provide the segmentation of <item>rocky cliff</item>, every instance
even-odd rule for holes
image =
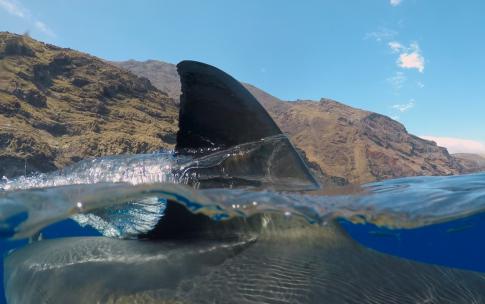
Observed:
[[[439,147],[434,142],[425,140],[408,133],[402,124],[382,115],[350,107],[336,101],[325,99],[318,101],[283,101],[249,84],[243,84],[263,105],[306,158],[314,169],[334,177],[343,179],[353,183],[362,183],[391,178],[422,175],[449,175],[463,173],[463,168],[457,160],[449,154],[445,148]],[[154,83],[163,83],[175,100],[180,93],[179,88],[173,85],[177,76],[174,65],[152,60],[145,62],[130,61],[115,63],[119,66],[127,69],[138,75],[154,80]],[[156,72],[160,67],[162,72]]]
[[[476,154],[466,153],[456,153],[458,154],[453,154],[453,156],[460,164],[463,168],[463,173],[484,172],[485,170],[485,156]]]
[[[112,63],[69,49],[65,49],[39,42],[28,37],[2,32],[0,36],[0,175],[9,177],[37,171],[43,172],[56,169],[88,157],[126,153],[142,153],[173,147],[177,127],[178,111],[177,104],[180,86],[174,65],[154,60],[143,62],[132,61]],[[317,101],[283,101],[249,84],[244,85],[256,96],[280,126],[289,136],[315,171],[340,183],[362,183],[389,178],[418,175],[446,175],[467,172],[471,167],[449,155],[446,149],[439,147],[433,142],[421,139],[408,133],[403,125],[385,116],[353,108],[332,100],[324,99]]]
[[[149,79],[154,86],[166,93],[172,98],[177,99],[180,94],[181,85],[175,64],[169,64],[161,61],[151,60],[144,61],[128,60],[129,61],[111,62],[111,63],[131,72],[136,75]]]
[[[125,153],[139,153],[153,151],[173,146],[177,129],[178,110],[175,101],[164,92],[154,87],[148,79],[139,77],[123,69],[114,66],[100,59],[73,50],[42,43],[27,37],[4,32],[0,32],[0,177],[5,176],[9,177],[37,171],[43,172],[53,170],[88,157]]]

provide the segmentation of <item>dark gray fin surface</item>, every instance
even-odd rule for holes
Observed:
[[[193,61],[182,61],[177,66],[182,86],[182,92],[180,104],[179,127],[177,138],[176,153],[201,157],[221,150],[225,154],[228,149],[232,149],[217,166],[202,164],[186,172],[186,176],[195,176],[195,180],[189,182],[200,187],[226,187],[253,186],[276,190],[313,190],[320,187],[304,162],[291,143],[257,100],[236,80],[224,72],[210,65]]]
[[[361,246],[353,241],[338,227],[334,225],[323,227],[308,224],[305,220],[272,214],[259,214],[249,220],[254,232],[244,232],[237,238],[222,241],[202,240],[153,242],[132,240],[122,241],[106,238],[72,238],[49,240],[35,243],[13,253],[6,259],[5,280],[8,304],[45,303],[233,303],[244,304],[270,303],[389,304],[414,304],[418,303],[451,304],[485,303],[485,274],[419,263],[379,253]]]
[[[182,61],[177,66],[181,81],[182,93],[180,100],[179,131],[177,135],[176,151],[182,151],[187,149],[216,148],[227,148],[246,143],[258,141],[266,137],[282,134],[280,129],[252,94],[244,88],[241,83],[224,72],[212,66],[203,63],[192,61]]]

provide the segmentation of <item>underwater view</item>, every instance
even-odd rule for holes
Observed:
[[[478,0],[456,1],[418,0],[234,1],[219,0],[69,1],[0,0],[0,304],[476,304],[485,303],[485,109],[484,70],[485,2]]]
[[[193,159],[179,158],[170,153],[103,158],[86,161],[58,173],[3,181],[0,201],[2,248],[4,256],[4,286],[9,303],[126,303],[206,303],[265,303],[270,302],[317,303],[327,298],[332,303],[480,303],[484,301],[485,264],[483,260],[484,243],[485,174],[450,177],[420,177],[399,179],[364,185],[360,191],[347,194],[326,194],[320,190],[297,191],[273,190],[284,186],[285,180],[269,172],[276,164],[270,161],[278,147],[286,146],[287,138],[279,137],[239,146]],[[266,174],[245,171],[246,161],[251,161],[251,152],[264,156]],[[246,182],[261,182],[261,189],[240,185]],[[245,167],[239,168],[230,165],[234,160]],[[267,156],[263,151],[269,144],[272,148]],[[291,180],[289,188],[296,186]]]
[[[365,184],[360,186],[334,185],[314,176],[287,136],[283,134],[257,100],[233,78],[212,66],[192,61],[184,61],[177,65],[183,87],[176,150],[146,154],[111,156],[84,160],[59,171],[3,180],[0,186],[0,233],[2,240],[4,295],[8,303],[415,303],[481,303],[485,301],[485,264],[482,257],[484,252],[485,173],[458,176],[410,177]],[[248,122],[257,124],[258,128],[249,128]]]

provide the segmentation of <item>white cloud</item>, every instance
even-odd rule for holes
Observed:
[[[409,47],[407,47],[396,41],[392,41],[387,44],[393,53],[399,53],[399,56],[397,60],[397,65],[402,68],[407,69],[417,69],[420,73],[424,72],[425,64],[425,60],[422,55],[421,50],[418,43],[415,42],[410,44]]]
[[[390,29],[384,28],[382,28],[378,30],[378,31],[366,33],[364,37],[365,40],[370,39],[372,39],[378,42],[387,41],[392,40],[398,33],[395,31]]]
[[[390,0],[390,5],[396,7],[394,6],[399,6],[397,5],[401,4],[402,0]]]
[[[45,34],[51,37],[56,37],[55,33],[43,22],[37,19],[32,17],[32,15],[29,10],[24,7],[19,3],[14,0],[0,0],[0,9],[4,10],[11,15],[16,17],[21,18],[32,24],[36,29]]]
[[[412,69],[417,69],[421,74],[424,70],[424,57],[418,52],[413,52],[411,53],[404,53],[400,54],[397,63],[401,68]]]
[[[465,139],[448,137],[428,136],[421,136],[422,138],[436,142],[440,146],[447,148],[450,153],[469,153],[480,154],[485,155],[485,143],[480,141]]]
[[[40,21],[35,21],[34,25],[35,25],[36,28],[45,34],[49,36],[54,37],[56,36],[54,32],[44,23]]]
[[[23,8],[18,4],[10,0],[0,0],[0,7],[2,8],[8,13],[14,16],[22,18],[26,18],[27,17],[27,13],[25,9]]]
[[[426,86],[421,82],[419,81],[416,83],[418,87],[422,89],[423,88]]]
[[[402,113],[406,112],[410,110],[415,107],[415,103],[414,100],[411,100],[411,101],[405,104],[396,104],[392,106],[393,109],[398,111]]]
[[[403,72],[397,71],[394,76],[387,78],[387,82],[388,82],[397,90],[401,89],[406,81],[407,81],[407,77],[405,76]]]
[[[392,41],[388,43],[388,45],[394,53],[399,53],[403,48],[404,50],[403,44],[402,46],[399,42],[395,41]]]

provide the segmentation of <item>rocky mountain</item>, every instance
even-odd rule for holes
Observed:
[[[464,169],[463,170],[464,173],[468,173],[479,172],[485,171],[485,156],[476,154],[466,153],[456,153],[458,154],[453,154],[453,155]]]
[[[178,123],[178,110],[176,102],[164,92],[154,87],[148,79],[142,78],[95,57],[69,49],[61,48],[34,40],[26,36],[21,36],[0,31],[0,177],[5,176],[9,177],[36,171],[44,172],[56,169],[88,157],[125,153],[140,153],[173,147]]]
[[[354,183],[362,183],[397,177],[423,175],[450,175],[464,172],[462,165],[443,148],[437,146],[434,142],[422,139],[408,133],[403,125],[383,115],[353,108],[332,100],[324,99],[317,101],[283,101],[249,84],[243,84],[263,105],[306,158],[314,170]],[[118,66],[125,68],[142,77],[146,77],[163,88],[170,92],[172,98],[177,99],[181,88],[174,85],[178,76],[174,65],[158,61],[139,62],[131,60],[127,62],[117,62]]]
[[[56,169],[88,157],[126,153],[143,153],[173,146],[177,129],[178,101],[180,86],[174,65],[153,60],[144,62],[134,61],[111,63],[83,53],[42,43],[25,36],[0,32],[0,175],[9,177],[36,171],[44,172]],[[290,137],[314,171],[339,183],[362,183],[389,178],[416,175],[449,175],[473,170],[470,165],[449,155],[446,149],[439,147],[433,142],[421,139],[408,133],[403,125],[385,116],[353,108],[332,100],[324,99],[317,101],[283,101],[249,84],[244,84],[260,101],[280,126]]]
[[[153,85],[162,91],[167,93],[171,97],[177,99],[180,94],[181,89],[181,85],[175,64],[169,64],[161,61],[153,60],[142,61],[128,60],[128,61],[112,62],[111,63],[142,77],[149,79]]]

